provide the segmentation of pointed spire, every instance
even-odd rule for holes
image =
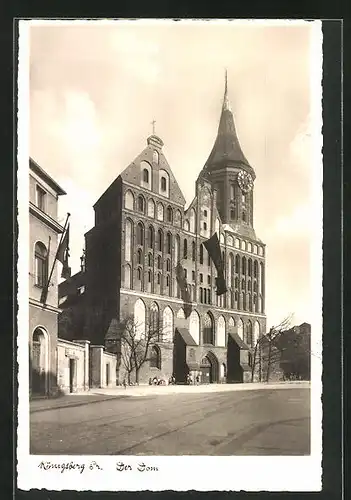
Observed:
[[[237,135],[232,111],[230,105],[228,95],[228,77],[227,70],[225,70],[225,85],[223,102],[216,140],[208,159],[204,168],[208,174],[212,171],[218,168],[222,168],[223,164],[235,164],[244,165],[253,172],[253,170],[242,151]]]
[[[227,77],[227,69],[225,69],[225,87],[223,105],[223,110],[226,110],[231,111],[230,103],[229,101],[228,94]]]

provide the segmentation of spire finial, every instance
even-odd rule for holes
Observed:
[[[223,110],[227,110],[231,111],[231,109],[228,97],[228,83],[227,72],[227,68],[225,68],[225,86],[224,97],[223,106]]]
[[[155,128],[156,120],[153,120],[151,123],[153,131],[153,135],[155,135]]]

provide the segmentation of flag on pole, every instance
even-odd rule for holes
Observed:
[[[176,279],[181,291],[181,297],[183,301],[184,305],[184,314],[186,318],[190,315],[192,309],[191,302],[191,295],[190,293],[188,284],[185,276],[185,272],[180,262],[181,261],[179,261],[176,267]]]
[[[69,237],[70,225],[68,224],[66,232],[57,251],[57,257],[56,255],[57,260],[61,262],[63,266],[61,274],[61,277],[65,279],[69,278],[71,275],[71,270],[68,263],[69,253]]]
[[[216,232],[214,235],[203,243],[206,249],[216,268],[217,272],[217,276],[215,280],[216,284],[216,293],[218,296],[223,294],[227,292],[227,288],[226,283],[224,276],[224,263],[222,257],[219,240]]]

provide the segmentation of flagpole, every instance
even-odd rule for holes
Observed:
[[[54,260],[51,269],[49,277],[45,288],[42,295],[44,299],[43,302],[45,305],[47,297],[51,279],[53,274],[55,265],[57,260],[57,255],[64,237],[66,229],[67,229],[68,221],[71,214],[67,212],[67,215],[63,230],[60,239],[59,244],[58,244]]]

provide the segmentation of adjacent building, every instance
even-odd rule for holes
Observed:
[[[29,164],[29,329],[30,393],[49,395],[57,392],[57,352],[58,318],[59,311],[58,306],[57,272],[55,268],[51,276],[45,303],[43,303],[42,296],[48,281],[50,271],[53,266],[58,244],[63,228],[57,219],[58,198],[66,193],[34,160],[30,159]]]
[[[151,328],[159,333],[150,344],[148,358],[140,370],[139,382],[146,382],[156,375],[167,380],[173,374],[178,382],[184,382],[189,374],[204,383],[219,382],[239,382],[251,380],[251,352],[256,340],[266,330],[265,301],[265,245],[257,236],[254,229],[254,197],[255,171],[246,158],[240,146],[229,101],[226,82],[223,102],[216,140],[209,156],[196,181],[194,198],[186,209],[186,201],[164,153],[163,140],[154,134],[147,138],[147,146],[105,191],[94,205],[95,225],[85,236],[85,253],[82,257],[81,271],[59,286],[60,304],[63,312],[60,318],[60,335],[69,338],[80,335],[95,343],[104,344],[113,350],[119,333],[116,325],[127,318],[133,318],[138,335],[143,338]],[[228,291],[219,297],[216,293],[216,269],[203,244],[216,232],[218,236]],[[121,381],[125,376],[125,367],[120,356],[117,378]],[[185,296],[182,282],[179,278],[179,269],[187,283]]]

